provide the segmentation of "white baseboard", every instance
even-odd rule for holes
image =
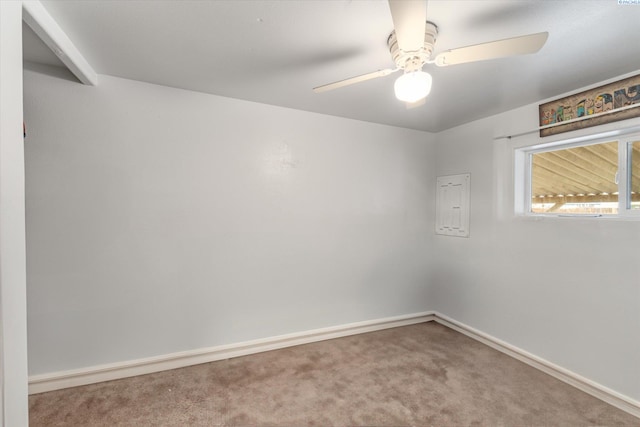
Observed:
[[[514,358],[550,375],[630,414],[640,418],[640,402],[630,398],[606,387],[550,362],[494,337],[439,313],[434,312],[435,321],[459,332]]]
[[[67,371],[33,376],[29,377],[29,394],[33,394],[135,376],[252,354],[357,334],[420,323],[434,321],[466,335],[478,341],[550,375],[624,411],[640,418],[640,402],[637,401],[505,342],[437,312],[425,312],[354,323],[226,345],[175,353],[166,355]]]
[[[34,394],[83,385],[124,378],[231,358],[336,338],[402,326],[426,322],[434,320],[433,311],[412,314],[360,322],[313,330],[232,344],[169,354],[160,356],[91,367],[47,374],[29,376],[29,394]]]

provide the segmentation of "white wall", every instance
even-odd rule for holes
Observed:
[[[471,172],[471,237],[467,239],[436,236],[437,269],[432,285],[430,302],[435,309],[457,320],[503,340],[632,398],[640,401],[640,252],[640,222],[598,219],[552,218],[541,220],[517,218],[513,215],[513,178],[510,162],[515,141],[494,141],[495,137],[529,131],[537,127],[538,103],[459,127],[437,134],[437,175]],[[598,132],[597,127],[580,133]],[[629,124],[621,122],[608,128]]]
[[[25,253],[25,189],[24,153],[22,131],[22,6],[21,2],[2,1],[0,5],[0,227],[0,426],[20,427],[28,425],[27,374],[26,280]]]
[[[68,80],[27,69],[25,73],[25,116],[30,130],[26,147],[29,362],[30,374],[48,373],[187,350],[376,318],[424,311],[428,307],[427,292],[433,254],[434,147],[431,134],[236,100],[104,76],[97,87],[86,87]]]
[[[48,373],[431,309],[440,312],[635,399],[640,399],[640,339],[640,299],[639,260],[640,222],[566,219],[524,220],[511,215],[512,178],[508,161],[512,144],[493,138],[536,128],[537,103],[435,135],[280,108],[103,76],[99,87],[86,87],[57,76],[29,70],[25,71],[25,115],[30,130],[26,146],[29,337],[30,374]],[[471,172],[471,238],[434,236],[433,207],[435,176]]]

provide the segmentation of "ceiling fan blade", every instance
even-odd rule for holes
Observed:
[[[399,70],[400,69],[385,69],[349,78],[328,84],[313,88],[314,93],[319,93],[339,88],[357,83],[376,78],[386,76],[390,74]]]
[[[426,4],[426,0],[389,0],[389,4],[398,44],[398,47],[405,52],[417,51],[423,48],[425,43],[425,33],[426,13],[427,9]]]
[[[545,43],[548,37],[548,32],[542,32],[523,36],[517,37],[454,49],[438,54],[433,62],[438,66],[445,66],[512,56],[534,53],[540,50]]]

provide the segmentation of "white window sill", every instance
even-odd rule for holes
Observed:
[[[534,221],[557,220],[581,220],[592,221],[596,220],[613,221],[640,221],[640,211],[638,214],[618,215],[601,215],[579,214],[516,214],[515,217],[517,220]]]

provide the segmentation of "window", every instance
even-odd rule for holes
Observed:
[[[627,216],[640,214],[640,135],[636,134],[628,137],[610,140],[565,143],[561,142],[550,145],[525,148],[517,151],[524,162],[524,192],[522,212],[533,215],[543,214],[549,215]]]

